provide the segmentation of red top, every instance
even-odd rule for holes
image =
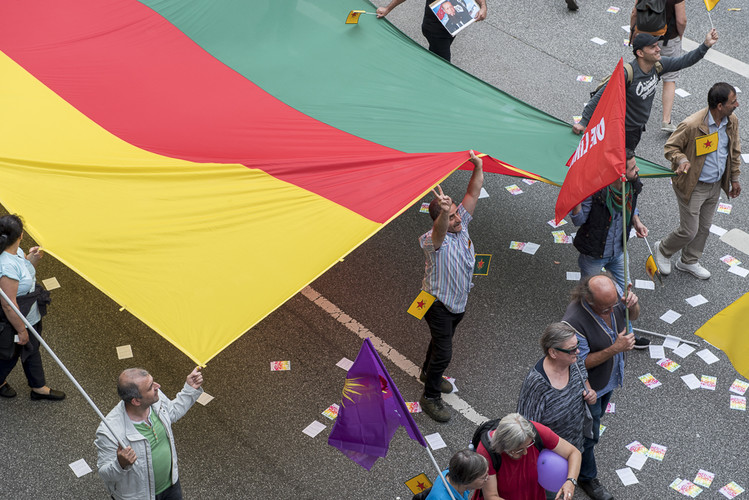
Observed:
[[[540,451],[533,445],[527,450],[527,454],[516,460],[505,452],[501,454],[501,461],[500,470],[497,476],[497,487],[499,496],[506,500],[545,500],[545,491],[538,483],[537,464]],[[559,444],[559,436],[545,426],[536,422],[532,422],[540,435],[544,448],[552,450]],[[489,464],[488,474],[492,475],[497,474],[493,467],[491,457],[481,442],[478,447],[477,452],[486,458]],[[493,430],[489,436],[493,435]]]

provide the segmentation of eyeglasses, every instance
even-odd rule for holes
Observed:
[[[518,456],[524,453],[527,449],[531,448],[534,444],[532,440],[526,447],[520,450],[511,451],[505,452],[509,455],[516,456]]]
[[[579,347],[580,343],[579,340],[576,345],[573,348],[569,349],[565,349],[557,347],[554,348],[555,350],[569,354],[575,354]]]

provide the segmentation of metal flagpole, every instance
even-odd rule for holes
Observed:
[[[428,446],[425,448],[433,464],[438,472],[439,476],[444,484],[449,495],[452,500],[456,500],[447,481],[439,467]]]
[[[666,335],[646,330],[637,328],[633,328],[634,331],[640,332],[664,338],[673,338],[677,339],[681,342],[697,346],[701,345],[699,343],[682,339],[682,338],[671,335]]]
[[[0,295],[2,298],[22,320],[26,326],[27,330],[31,332],[50,355],[83,396],[84,398],[94,410],[105,425],[116,439],[118,443],[123,449],[127,446],[113,430],[106,421],[104,416],[82,387],[75,378],[34,328],[16,306],[8,297],[4,291],[0,288]]]
[[[625,166],[625,172],[622,176],[622,197],[621,199],[622,207],[623,242],[624,278],[624,288],[623,292],[625,304],[625,322],[627,330],[627,333],[630,333],[629,328],[630,323],[629,316],[629,310],[626,304],[626,300],[628,293],[628,283],[629,285],[628,273],[627,236],[626,201],[626,163]]]

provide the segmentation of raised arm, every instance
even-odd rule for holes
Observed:
[[[473,215],[482,186],[484,177],[483,170],[483,160],[475,155],[474,151],[470,150],[470,160],[474,166],[473,173],[469,181],[466,193],[463,199],[462,204],[465,209],[469,214]]]
[[[476,2],[479,6],[479,11],[475,17],[476,21],[481,21],[487,18],[487,10],[486,1],[484,0],[476,0]]]
[[[432,244],[435,250],[440,248],[443,242],[447,232],[449,219],[449,213],[453,203],[451,198],[443,193],[441,186],[437,185],[438,192],[433,190],[432,190],[439,201],[440,208],[441,210],[439,216],[434,221],[432,231]]]
[[[380,7],[376,9],[377,18],[383,18],[388,14],[396,7],[404,2],[406,0],[392,0],[388,5],[384,7]]]

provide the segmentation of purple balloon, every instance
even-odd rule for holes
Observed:
[[[538,458],[537,465],[538,483],[546,490],[555,492],[559,491],[566,480],[568,476],[568,464],[567,460],[549,449],[543,449],[540,453]]]

